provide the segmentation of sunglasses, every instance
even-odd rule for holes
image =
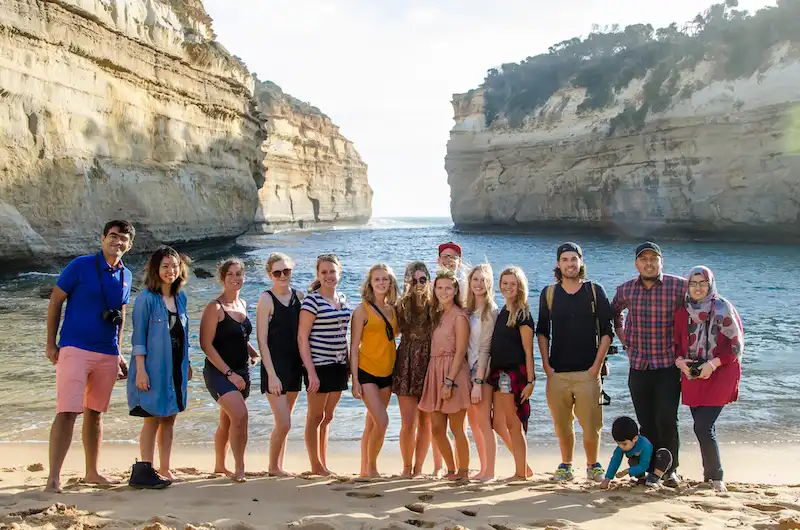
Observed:
[[[317,259],[338,259],[338,257],[337,255],[332,253],[327,253],[329,254],[322,254],[317,256]]]
[[[271,271],[271,274],[276,278],[280,278],[283,276],[288,277],[292,274],[292,269],[290,268],[285,268],[281,270],[275,270]]]
[[[427,283],[427,277],[424,276],[417,279],[418,278],[412,278],[411,281],[411,285],[417,285],[415,284],[424,285]]]

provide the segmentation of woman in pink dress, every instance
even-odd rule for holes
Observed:
[[[434,295],[431,308],[433,329],[430,359],[419,407],[420,411],[431,413],[432,434],[448,468],[447,478],[453,479],[466,478],[469,466],[469,447],[464,424],[467,410],[470,406],[470,380],[466,357],[470,330],[468,318],[460,303],[461,294],[459,284],[454,274],[449,271],[438,271],[433,287]],[[455,444],[455,458],[446,432],[448,420]]]

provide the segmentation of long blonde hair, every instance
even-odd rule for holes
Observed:
[[[318,274],[320,265],[324,262],[328,262],[334,264],[341,273],[342,267],[341,263],[337,255],[330,253],[332,254],[323,254],[318,256],[317,258],[315,270]],[[314,292],[319,290],[321,286],[321,282],[316,278],[309,284],[308,292]]]
[[[382,263],[371,266],[361,287],[360,292],[362,299],[368,302],[377,303],[376,296],[371,284],[372,276],[375,271],[383,270],[389,275],[390,281],[390,285],[385,302],[393,306],[398,300],[399,289],[396,277],[393,271],[389,265]]]
[[[531,317],[530,308],[528,302],[528,282],[525,274],[521,267],[513,265],[503,270],[499,278],[498,287],[500,288],[503,277],[507,275],[514,275],[518,284],[518,289],[517,294],[510,306],[506,303],[509,315],[506,326],[510,327],[514,327],[521,321]]]
[[[481,320],[488,320],[493,309],[497,307],[494,301],[493,276],[493,271],[491,266],[487,263],[477,265],[471,269],[467,278],[467,288],[466,309],[469,314],[473,313],[476,309],[476,298],[471,288],[471,282],[475,274],[479,272],[483,274],[483,279],[486,292],[486,299],[481,312]]]
[[[455,307],[463,308],[460,298],[460,286],[458,281],[454,272],[444,269],[438,270],[432,286],[433,295],[431,305],[431,318],[434,330],[439,324],[443,314],[443,309],[435,293],[435,287],[437,282],[441,280],[449,280],[453,282],[455,292],[453,302]]]

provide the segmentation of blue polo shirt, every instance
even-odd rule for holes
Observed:
[[[67,294],[67,304],[63,323],[60,332],[59,347],[71,346],[99,353],[114,355],[119,354],[118,345],[118,326],[102,319],[102,313],[107,309],[119,309],[129,302],[132,280],[132,272],[120,262],[117,268],[110,267],[105,261],[101,253],[74,258],[60,274],[56,285]],[[102,280],[105,299],[101,290],[98,274],[98,267]]]

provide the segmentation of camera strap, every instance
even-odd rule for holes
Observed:
[[[103,280],[100,263],[100,258],[98,253],[96,256],[95,262],[97,274],[102,296],[104,304],[106,310],[111,310],[111,309],[108,303],[104,289]],[[121,289],[123,295],[124,293],[124,270],[122,273]]]

